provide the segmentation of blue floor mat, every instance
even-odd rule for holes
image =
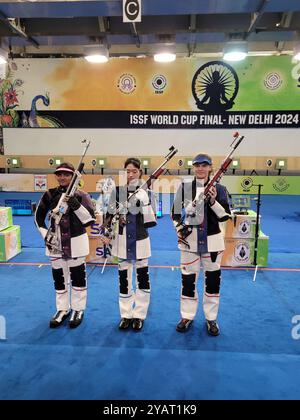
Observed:
[[[64,326],[57,330],[49,330],[48,325],[49,318],[54,311],[54,296],[50,266],[37,267],[0,265],[0,306],[7,323],[7,341],[0,341],[1,352],[0,359],[1,376],[0,383],[0,399],[33,399],[249,399],[278,399],[300,398],[300,377],[298,373],[300,358],[299,341],[292,338],[293,318],[299,311],[300,284],[299,273],[286,271],[284,279],[281,272],[260,272],[254,284],[248,271],[223,270],[222,295],[219,320],[222,332],[219,338],[208,337],[205,330],[203,313],[200,305],[197,317],[189,333],[181,335],[174,330],[179,317],[180,270],[151,268],[152,293],[150,309],[143,331],[139,333],[118,331],[118,288],[117,271],[115,267],[107,267],[102,275],[100,268],[87,267],[90,273],[88,306],[83,324],[76,330],[71,330]],[[80,387],[70,385],[79,382]],[[203,287],[199,284],[200,295]]]
[[[116,328],[119,320],[117,267],[107,267],[102,275],[100,267],[88,266],[89,280],[88,305],[83,323],[77,330],[70,330],[66,325],[54,331],[48,328],[49,318],[55,312],[53,282],[48,258],[44,254],[44,244],[34,226],[32,217],[14,217],[14,224],[21,224],[23,251],[5,265],[0,265],[0,318],[6,322],[6,340],[0,340],[0,399],[170,399],[300,399],[300,341],[294,333],[300,330],[293,322],[299,313],[300,291],[299,271],[292,271],[300,268],[300,222],[299,217],[300,197],[264,196],[262,206],[262,229],[270,238],[269,268],[274,271],[258,271],[256,282],[252,282],[253,270],[223,270],[219,320],[222,334],[216,338],[207,336],[201,304],[193,326],[187,334],[178,334],[174,328],[179,319],[180,273],[179,268],[179,253],[176,247],[176,237],[168,215],[159,220],[159,226],[150,230],[153,250],[150,265],[152,294],[148,316],[142,333],[121,332]],[[199,292],[201,297],[202,285],[199,281]],[[31,263],[40,264],[35,266],[25,265]]]

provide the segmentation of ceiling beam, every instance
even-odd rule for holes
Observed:
[[[197,19],[197,15],[195,14],[191,14],[190,17],[189,30],[191,33],[191,35],[189,43],[187,44],[188,52],[188,56],[192,56],[194,53],[196,49],[196,38],[195,33],[197,28],[196,25]]]
[[[17,24],[15,19],[11,19],[7,18],[7,16],[0,11],[0,20],[4,25],[10,29],[12,33],[24,39],[28,42],[33,45],[37,48],[39,48],[39,44],[35,39],[31,37],[26,34],[21,26]]]
[[[98,22],[100,33],[102,33],[106,32],[106,29],[104,19],[101,15],[99,18],[98,16]]]
[[[244,37],[244,40],[247,40],[251,33],[255,31],[261,19],[270,0],[262,0],[259,7],[258,6],[258,10],[252,14],[252,17],[250,25]]]
[[[293,12],[289,12],[287,13],[283,13],[281,19],[281,20],[279,23],[279,27],[282,28],[290,28],[291,20],[292,22]],[[286,41],[280,41],[275,43],[276,48],[278,52],[282,52],[284,50],[285,42]]]
[[[135,22],[131,23],[130,22],[130,26],[131,32],[133,35],[135,39],[135,43],[138,48],[140,48],[141,44],[141,41],[139,35],[137,31]]]

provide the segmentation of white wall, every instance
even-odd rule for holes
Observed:
[[[177,154],[187,156],[202,151],[215,156],[222,156],[227,154],[234,130],[230,129],[205,130],[164,129],[64,129],[21,129],[11,129],[4,129],[4,151],[6,155],[80,155],[82,151],[81,140],[87,139],[92,141],[87,155],[117,155],[124,156],[133,155],[158,156],[165,155],[168,148],[172,145],[179,149]],[[238,154],[242,156],[300,156],[300,129],[243,129],[240,133],[245,136],[244,142],[240,145]]]

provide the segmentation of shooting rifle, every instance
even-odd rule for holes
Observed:
[[[57,205],[51,212],[49,216],[49,227],[47,233],[45,237],[45,243],[49,250],[53,253],[60,253],[61,251],[59,247],[58,227],[61,220],[63,216],[67,212],[68,208],[68,203],[64,198],[74,196],[79,184],[84,166],[83,160],[90,145],[90,141],[84,140],[81,142],[86,144],[78,166],[73,175],[70,183],[65,193],[62,194]]]
[[[220,180],[227,170],[231,163],[233,159],[232,156],[234,152],[240,144],[244,138],[244,136],[240,136],[238,132],[237,132],[233,134],[234,139],[230,146],[231,150],[222,163],[220,168],[209,182],[205,188],[204,192],[205,200],[208,201],[209,199],[208,193],[211,187],[216,185]]]
[[[240,135],[237,131],[233,134],[234,139],[230,146],[231,150],[222,163],[221,166],[206,186],[204,190],[204,201],[206,204],[209,200],[209,193],[208,195],[209,190],[217,184],[225,173],[233,160],[232,156],[234,152],[240,144],[245,137]],[[192,232],[192,227],[184,224],[184,215],[176,226],[178,227],[182,225],[182,228],[178,232],[180,237],[178,240],[189,248],[189,245],[186,239]],[[195,209],[198,201],[197,195],[192,202],[191,207]]]
[[[129,195],[126,204],[128,205],[129,201],[142,189],[146,190],[151,187],[152,182],[158,178],[166,170],[165,166],[167,162],[171,160],[178,151],[173,145],[169,149],[169,153],[163,158],[165,159],[163,162],[148,178],[142,185]],[[114,224],[118,221],[120,217],[120,213],[125,207],[124,203],[117,202],[113,210],[114,214],[106,219],[106,221],[103,225],[104,229],[104,236],[112,238],[114,230]]]

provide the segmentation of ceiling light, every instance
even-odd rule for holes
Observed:
[[[247,53],[239,51],[230,51],[232,52],[228,52],[223,55],[223,59],[227,61],[240,61],[246,58],[247,54]]]
[[[108,61],[108,57],[104,55],[96,54],[92,55],[85,56],[85,58],[88,62],[93,63],[104,63]]]
[[[167,39],[166,37],[162,38],[168,40],[161,43],[159,43],[155,46],[154,55],[154,61],[163,63],[172,62],[176,60],[176,45],[173,39],[173,37],[167,36]]]
[[[85,57],[84,57],[88,62],[93,63],[105,63],[108,61],[109,57],[109,53],[107,47],[103,45],[98,45],[100,46],[95,46],[86,48],[85,51]]]
[[[246,58],[248,52],[247,49],[247,44],[244,42],[230,42],[226,44],[226,45],[223,52],[223,59],[227,61],[240,61]]]
[[[159,62],[172,62],[176,60],[176,54],[168,52],[163,52],[154,55],[154,61]]]

